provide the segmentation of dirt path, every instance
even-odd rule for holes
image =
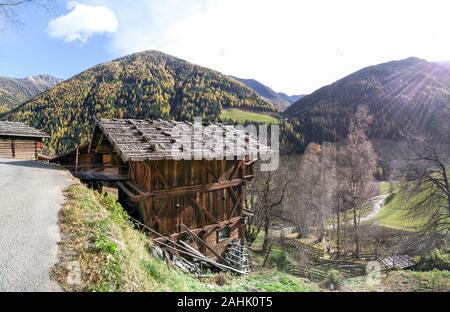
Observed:
[[[58,213],[64,201],[63,190],[71,184],[71,178],[66,172],[52,165],[28,161],[8,160],[0,159],[0,291],[60,291],[59,286],[49,278],[49,270],[57,261],[58,243],[60,239],[58,225]]]
[[[386,195],[375,197],[374,200],[373,208],[369,215],[366,216],[361,218],[360,221],[361,223],[371,221],[380,213],[382,207],[385,200],[388,196]]]

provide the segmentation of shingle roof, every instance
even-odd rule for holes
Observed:
[[[17,122],[10,122],[0,121],[0,136],[22,137],[43,138],[48,138],[49,136],[45,133],[23,123]]]
[[[100,129],[124,161],[135,161],[169,159],[211,159],[216,158],[246,156],[251,159],[256,159],[258,153],[266,153],[271,150],[266,145],[259,143],[255,136],[251,135],[242,128],[238,129],[233,126],[228,126],[218,123],[211,123],[205,124],[185,122],[153,120],[115,119],[109,120],[103,119],[98,121],[96,127]],[[203,132],[199,131],[199,127],[203,129]]]

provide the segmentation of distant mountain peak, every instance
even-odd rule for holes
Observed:
[[[0,113],[14,108],[35,96],[49,89],[62,81],[61,79],[48,75],[45,74],[41,75],[29,76],[25,78],[20,78],[0,77]]]
[[[234,76],[230,76],[234,79],[242,83],[257,93],[257,94],[271,102],[277,107],[279,111],[283,111],[293,103],[300,99],[303,95],[298,95],[290,96],[282,92],[277,92],[269,87],[254,79],[249,79],[239,78]]]

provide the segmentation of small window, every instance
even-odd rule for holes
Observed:
[[[217,242],[221,242],[230,238],[230,236],[231,232],[229,227],[226,227],[222,229],[217,231]]]

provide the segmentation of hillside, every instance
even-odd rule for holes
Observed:
[[[198,115],[208,120],[219,118],[222,107],[235,108],[240,107],[263,111],[276,111],[275,107],[260,97],[253,91],[240,83],[220,73],[156,51],[149,51],[130,55],[107,63],[95,66],[43,93],[1,118],[26,122],[51,134],[50,151],[58,154],[73,148],[77,144],[87,140],[91,129],[91,122],[94,116],[98,118],[173,118],[179,120],[189,120]]]
[[[176,269],[162,259],[153,257],[150,251],[151,241],[140,231],[135,227],[122,207],[114,196],[95,193],[86,187],[79,184],[75,184],[66,191],[67,202],[60,212],[60,230],[62,234],[62,240],[60,244],[59,263],[52,269],[52,276],[65,291],[85,291],[100,292],[123,291],[173,291],[184,292],[207,291],[264,292],[274,291],[283,292],[315,291],[319,290],[317,285],[298,277],[272,269],[259,268],[245,276],[239,276],[228,273],[212,274],[199,278]],[[78,262],[82,270],[80,284],[68,284],[70,263]]]
[[[255,112],[238,109],[231,108],[229,109],[223,109],[221,114],[220,119],[226,123],[231,123],[236,122],[244,124],[247,122],[252,122],[268,124],[277,124],[280,122],[275,113],[271,113]]]
[[[22,103],[43,92],[49,89],[62,81],[62,80],[49,75],[39,75],[35,76],[31,76],[26,78],[18,78],[0,77],[0,113],[7,111],[16,107]]]
[[[442,61],[440,62],[436,62],[439,64],[445,66],[450,67],[450,61]]]
[[[296,124],[295,131],[303,133],[306,142],[330,140],[339,140],[346,136],[349,120],[358,105],[367,105],[374,119],[370,131],[370,137],[378,139],[398,140],[412,131],[423,133],[435,133],[436,120],[450,116],[450,68],[416,58],[409,58],[404,60],[390,62],[365,68],[342,79],[328,86],[324,87],[292,104],[284,113]]]
[[[279,111],[283,111],[287,109],[291,104],[297,101],[303,97],[303,95],[296,95],[290,96],[284,93],[280,92],[276,92],[269,87],[253,79],[245,79],[231,76],[236,80],[242,83],[253,90],[259,95],[272,103],[277,107]]]

